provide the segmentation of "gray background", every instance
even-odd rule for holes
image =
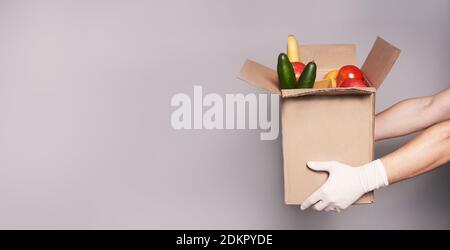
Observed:
[[[8,1],[0,0],[0,228],[107,228],[260,229],[450,229],[450,169],[448,165],[425,175],[397,184],[376,192],[377,203],[370,206],[355,206],[337,215],[311,211],[301,212],[297,206],[284,206],[280,141],[259,141],[259,130],[173,130],[170,125],[171,96],[182,91],[192,95],[194,85],[203,85],[205,93],[264,93],[236,79],[236,75],[246,56],[270,66],[275,67],[277,53],[284,50],[287,34],[296,34],[301,43],[355,43],[358,47],[358,64],[362,63],[376,36],[380,35],[402,49],[402,55],[377,95],[377,112],[405,98],[432,94],[450,85],[449,34],[449,1],[271,1],[61,1]],[[413,137],[407,137],[377,143],[377,155],[381,156],[393,150]]]

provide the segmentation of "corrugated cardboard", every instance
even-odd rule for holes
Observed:
[[[400,54],[400,50],[379,37],[378,36],[374,44],[361,69],[369,83],[372,87],[379,88],[390,71]]]
[[[371,87],[363,88],[329,88],[329,81],[317,81],[313,89],[286,89],[280,90],[276,71],[250,60],[246,60],[241,70],[239,78],[253,85],[281,96],[281,113],[283,157],[285,192],[285,203],[290,204],[299,204],[324,183],[327,177],[327,173],[313,171],[307,168],[306,162],[311,160],[318,161],[339,161],[356,167],[374,160],[374,119],[375,97],[376,88],[379,88],[400,54],[399,50],[378,36],[373,46],[361,69]],[[303,63],[314,60],[318,67],[317,79],[321,79],[326,72],[350,64],[356,65],[356,46],[347,44],[341,45],[307,45],[301,46],[301,54]],[[374,201],[373,193],[368,193],[359,199],[357,203],[370,203]]]

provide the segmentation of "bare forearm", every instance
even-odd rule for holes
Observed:
[[[450,121],[445,121],[431,127],[424,131],[422,134],[399,149],[381,158],[386,170],[388,177],[389,183],[393,183],[416,176],[429,171],[448,162],[450,159]]]
[[[425,120],[419,118],[427,108],[431,101],[431,97],[420,97],[422,98],[417,98],[405,100],[398,103],[386,110],[378,114],[375,119],[375,140],[379,140],[399,136],[408,134],[426,127]]]
[[[399,102],[386,110],[376,115],[375,122],[375,140],[380,140],[405,135],[424,129],[434,124],[450,119],[450,88],[449,88],[433,96],[409,99]]]

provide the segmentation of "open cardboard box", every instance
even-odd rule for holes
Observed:
[[[238,78],[251,84],[281,96],[281,122],[285,194],[285,204],[300,204],[327,180],[327,172],[315,172],[307,168],[306,163],[311,160],[318,161],[339,161],[354,166],[359,166],[374,160],[374,117],[376,89],[380,87],[399,55],[401,51],[378,36],[361,69],[370,87],[340,88],[322,88],[329,85],[329,81],[316,81],[315,86],[320,88],[302,89],[279,89],[277,71],[247,59],[242,68]],[[318,66],[317,79],[321,79],[327,72],[349,64],[356,65],[356,46],[349,44],[334,45],[300,45],[301,59],[305,63],[314,60]],[[372,203],[374,199],[373,192],[365,194],[356,203]]]

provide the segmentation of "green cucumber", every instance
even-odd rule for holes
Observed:
[[[298,88],[313,88],[316,77],[317,67],[314,61],[310,61],[305,67],[299,78],[298,83]]]
[[[291,89],[296,88],[297,82],[296,84],[296,79],[294,70],[292,65],[288,57],[285,53],[280,53],[278,57],[277,71],[280,87],[283,89]]]

